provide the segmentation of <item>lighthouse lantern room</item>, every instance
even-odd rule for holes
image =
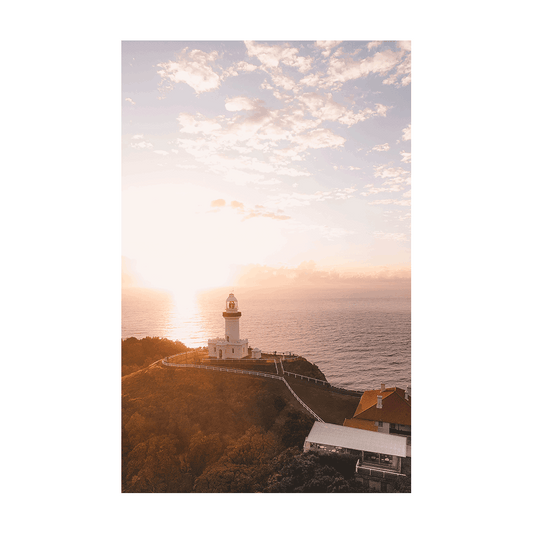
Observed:
[[[209,356],[221,359],[242,358],[248,356],[248,339],[239,339],[239,320],[241,316],[238,305],[238,301],[232,292],[226,300],[226,308],[222,314],[225,320],[225,338],[208,339],[208,344]]]

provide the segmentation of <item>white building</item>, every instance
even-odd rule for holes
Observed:
[[[248,356],[248,339],[239,339],[239,320],[241,313],[238,308],[238,302],[233,293],[230,294],[226,301],[226,309],[222,314],[225,320],[225,338],[208,339],[208,344],[209,356],[221,359],[238,358],[242,358]]]
[[[397,476],[403,476],[403,466],[410,466],[410,458],[408,453],[407,438],[405,437],[327,423],[315,422],[305,441],[303,448],[304,452],[311,451],[334,453],[347,453],[358,457],[356,469],[357,473],[376,475],[381,478],[393,478]]]

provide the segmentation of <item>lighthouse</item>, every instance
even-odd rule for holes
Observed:
[[[225,310],[221,313],[225,321],[225,338],[216,338],[208,340],[209,357],[214,357],[219,359],[242,358],[248,356],[248,339],[240,339],[239,326],[239,320],[242,314],[239,310],[238,301],[232,291],[226,300],[226,305]]]
[[[226,300],[226,309],[222,314],[225,319],[225,334],[227,342],[234,343],[239,341],[239,320],[241,313],[238,309],[238,302],[233,293],[231,293]]]

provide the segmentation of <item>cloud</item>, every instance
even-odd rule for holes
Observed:
[[[411,41],[397,41],[396,45],[399,48],[406,51],[411,51]]]
[[[373,41],[369,43],[368,42],[367,49],[370,50],[380,45],[384,41]]]
[[[292,140],[299,146],[300,151],[310,148],[318,149],[319,148],[337,148],[344,145],[345,141],[345,138],[335,134],[329,129],[319,128],[301,135],[297,136]]]
[[[243,186],[252,184],[264,186],[271,185],[275,185],[281,183],[281,181],[275,178],[265,178],[265,176],[261,174],[253,173],[242,171],[236,169],[232,169],[224,174],[224,180],[239,185]]]
[[[280,175],[285,175],[293,177],[304,176],[308,176],[312,175],[308,172],[304,171],[299,171],[292,167],[288,167],[290,168],[280,168],[276,170],[276,173]]]
[[[387,151],[391,148],[390,147],[388,143],[383,144],[374,146],[371,150],[374,151]]]
[[[369,185],[365,185],[366,191],[359,193],[363,196],[368,196],[372,194],[375,194],[383,192],[398,192],[402,190],[402,189],[403,188],[398,185],[394,185],[389,187],[375,187],[374,185],[370,184]]]
[[[302,262],[298,267],[275,267],[259,264],[251,264],[240,266],[236,274],[236,282],[240,287],[257,288],[269,291],[272,297],[277,297],[276,292],[272,293],[272,289],[316,289],[321,288],[330,290],[335,289],[358,289],[363,293],[389,295],[399,295],[409,294],[410,290],[411,275],[410,268],[370,267],[356,267],[344,272],[335,269],[327,270],[319,268],[313,260]]]
[[[309,91],[285,101],[281,108],[268,108],[262,100],[241,95],[226,98],[225,105],[226,114],[208,118],[200,114],[181,113],[178,117],[181,136],[174,141],[176,147],[193,156],[197,162],[207,166],[209,170],[217,174],[224,174],[224,180],[239,184],[275,185],[281,182],[267,174],[296,177],[311,175],[306,169],[295,166],[293,162],[304,161],[312,150],[343,147],[346,141],[345,137],[327,128],[319,127],[323,122],[330,121],[349,127],[373,117],[385,117],[390,107],[380,103],[355,111],[336,101],[331,92]],[[274,82],[289,89],[296,83],[281,72],[281,65],[289,65],[298,68],[303,64],[297,48],[282,44],[266,45],[248,42],[246,46],[249,54],[262,62],[261,69],[271,74]],[[268,83],[264,82],[262,87],[275,91]],[[257,158],[249,156],[255,151],[261,152]],[[207,54],[202,53],[201,58],[206,59]],[[212,55],[209,60],[214,60],[217,55]],[[335,55],[343,50],[339,48]]]
[[[272,71],[270,73],[272,81],[277,87],[280,87],[287,91],[292,91],[297,89],[297,82],[290,77],[281,73],[281,72]]]
[[[402,150],[399,154],[403,157],[402,158],[401,162],[410,163],[411,163],[411,153],[408,153]]]
[[[410,123],[407,127],[402,130],[403,135],[402,136],[402,140],[405,141],[411,140],[411,125]]]
[[[236,68],[239,70],[249,72],[255,71],[258,67],[257,66],[250,63],[244,62],[246,61],[242,61],[237,64]]]
[[[374,236],[379,238],[382,239],[390,239],[398,241],[403,242],[408,240],[408,236],[404,233],[386,233],[382,231],[376,231],[375,233],[374,231]]]
[[[276,220],[288,220],[292,218],[287,215],[277,214],[273,212],[264,211],[255,209],[249,211],[242,221],[257,217],[261,217],[270,218]]]
[[[323,49],[322,55],[325,57],[328,57],[333,49],[334,48],[341,43],[343,42],[341,41],[325,40],[327,41],[316,41],[315,45],[318,47]]]
[[[376,200],[372,202],[369,203],[369,205],[395,205],[406,206],[410,206],[411,204],[410,200],[401,200],[387,199],[384,199],[380,200]]]
[[[398,64],[394,73],[390,75],[387,79],[383,80],[383,84],[392,84],[397,87],[406,86],[411,82],[411,54],[407,53],[404,57],[402,61]]]
[[[175,83],[186,83],[198,93],[207,92],[212,90],[218,88],[221,82],[221,76],[214,71],[210,64],[214,62],[218,57],[218,52],[214,51],[209,53],[194,49],[187,53],[188,48],[185,48],[175,61],[170,61],[156,65],[162,69],[157,72],[163,81],[169,81]]]
[[[181,112],[177,119],[182,127],[180,131],[185,133],[198,134],[196,133],[208,134],[221,129],[221,125],[215,120],[204,119],[206,118],[197,113],[197,118],[190,114]]]
[[[144,140],[144,135],[142,134],[138,134],[133,136],[132,135],[132,140],[139,141],[137,142],[132,142],[131,145],[133,148],[138,149],[149,148],[153,148],[153,144]]]
[[[300,102],[302,102],[313,116],[318,118],[322,121],[327,120],[332,121],[336,121],[344,115],[349,115],[350,111],[340,104],[334,101],[331,93],[327,94],[323,94],[316,92],[311,93],[305,93],[298,98]]]
[[[268,69],[277,69],[280,65],[280,63],[297,68],[300,72],[304,73],[310,69],[312,64],[312,58],[300,56],[297,48],[281,44],[271,45],[256,43],[252,41],[245,41],[248,55],[252,57],[257,57],[264,67]]]
[[[373,184],[368,184],[364,186],[365,191],[359,193],[363,196],[367,196],[384,192],[388,193],[401,192],[411,183],[410,172],[400,167],[389,167],[385,165],[374,166],[374,177],[384,179],[383,186],[377,187]],[[368,205],[386,204],[407,205],[404,200],[394,200],[387,199],[372,202]]]
[[[281,209],[272,210],[260,205],[256,205],[253,207],[247,207],[244,203],[234,200],[228,205],[226,203],[222,198],[211,202],[211,207],[215,207],[222,208],[227,207],[235,211],[239,214],[244,216],[241,220],[241,222],[258,217],[270,218],[269,219],[285,221],[291,219],[291,217],[282,213]],[[221,211],[218,208],[215,212]]]
[[[135,105],[135,102],[130,98],[125,98],[125,101],[131,103],[129,104]]]
[[[270,196],[266,206],[268,206],[284,208],[307,206],[316,201],[339,200],[344,200],[353,197],[357,189],[354,187],[347,187],[343,189],[338,188],[328,191],[318,191],[312,194],[294,192],[292,193],[282,193],[276,196]]]
[[[387,167],[385,164],[380,166],[376,166],[374,170],[374,177],[385,179],[384,185],[392,185],[399,184],[410,185],[411,181],[410,172],[400,167]]]
[[[163,156],[169,155],[169,152],[168,152],[164,150],[154,150],[153,152],[159,155],[165,155]]]
[[[371,74],[385,75],[399,64],[405,52],[402,50],[395,51],[391,50],[385,50],[360,60],[355,60],[349,55],[333,55],[330,60],[328,71],[327,85],[331,85],[357,79],[361,77],[365,77]]]
[[[372,117],[378,116],[385,117],[387,110],[392,107],[377,103],[374,110],[368,107],[360,111],[356,114],[350,111],[345,115],[341,117],[338,121],[339,123],[351,126],[355,124],[366,120]]]
[[[238,96],[240,97],[230,98],[226,99],[225,107],[229,111],[254,110],[258,105],[257,100],[252,100],[249,98],[242,96]]]
[[[410,172],[400,167],[387,167],[387,165],[379,165],[374,167],[374,177],[385,179],[398,178],[400,179],[395,182],[406,182]]]

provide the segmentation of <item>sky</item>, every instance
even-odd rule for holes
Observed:
[[[344,287],[365,280],[410,281],[411,41],[236,41],[202,42],[122,41],[122,246],[124,283],[175,291],[196,290],[224,286],[250,286],[319,285]]]

